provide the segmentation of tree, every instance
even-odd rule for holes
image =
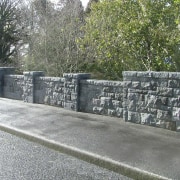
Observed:
[[[88,13],[92,12],[91,11],[91,6],[94,2],[95,3],[99,2],[99,0],[89,0],[89,1],[86,8],[85,12]]]
[[[76,43],[76,39],[81,36],[82,32],[81,30],[81,26],[84,25],[83,8],[80,0],[61,0],[55,5],[46,0],[45,7],[39,0],[35,0],[31,7],[32,11],[31,15],[33,16],[33,25],[31,29],[30,37],[29,42],[29,53],[25,60],[25,67],[27,71],[32,69],[37,70],[44,70],[48,75],[57,76],[61,76],[65,72],[73,72],[78,71],[81,59],[78,47]]]
[[[11,63],[13,57],[16,56],[17,52],[17,46],[18,46],[21,39],[20,36],[21,32],[21,28],[19,28],[17,22],[18,18],[17,1],[5,0],[1,0],[0,3],[0,64],[2,65],[6,65],[10,63]]]
[[[121,78],[123,70],[154,70],[158,71],[165,70],[176,70],[177,61],[175,61],[175,56],[180,39],[180,33],[177,22],[179,14],[179,4],[174,2],[173,0],[160,0],[156,1],[152,0],[136,0],[138,1],[131,0],[127,1],[121,0],[103,0],[92,5],[90,14],[86,20],[86,24],[84,28],[85,36],[80,41],[80,46],[82,50],[86,52],[87,66],[89,69],[89,63],[95,68],[103,74],[105,78],[116,79]]]

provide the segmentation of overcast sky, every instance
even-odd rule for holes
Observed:
[[[81,0],[82,3],[84,7],[86,7],[88,2],[90,1],[88,0]]]
[[[90,1],[88,0],[81,0],[82,3],[84,7],[86,7],[88,2]],[[59,0],[52,0],[50,1],[56,2]]]

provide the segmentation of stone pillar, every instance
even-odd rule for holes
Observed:
[[[4,75],[13,74],[14,74],[15,70],[15,68],[11,67],[0,67],[0,97],[3,97],[3,93],[4,79]]]
[[[34,71],[30,72],[26,72],[22,73],[24,74],[24,83],[23,94],[23,98],[24,102],[33,103],[35,102],[35,94],[34,90],[35,82],[35,78],[40,76],[44,76],[44,72],[40,71]]]
[[[128,99],[128,91],[129,89],[132,85],[132,77],[136,76],[136,72],[130,71],[124,71],[123,74],[123,119],[126,121],[128,121],[128,102],[129,104]]]
[[[178,107],[174,107],[176,108],[173,108],[173,122],[177,123],[176,124],[176,131],[180,132],[180,106],[178,109]]]
[[[85,79],[89,79],[91,75],[86,73],[79,73],[75,74],[71,73],[66,73],[62,75],[65,79],[64,86],[64,108],[69,110],[78,111],[80,106],[79,107],[80,99],[80,80]]]
[[[172,107],[172,121],[176,123],[176,131],[180,132],[180,72],[169,72],[169,77],[168,86],[171,88],[173,88],[173,98],[170,98],[169,101],[169,105],[173,106]]]

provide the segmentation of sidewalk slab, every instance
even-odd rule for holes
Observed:
[[[180,179],[180,133],[161,129],[124,122],[123,119],[77,112],[65,110],[60,108],[37,104],[30,104],[19,101],[2,98],[0,98],[0,129],[36,142],[65,153],[106,168],[123,174],[135,179]]]

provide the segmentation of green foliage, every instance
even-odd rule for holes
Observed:
[[[4,65],[11,63],[12,58],[16,55],[17,51],[16,47],[18,46],[18,42],[20,41],[20,32],[22,32],[18,29],[17,18],[18,20],[17,11],[16,5],[17,5],[15,1],[7,0],[1,0],[0,3],[0,62],[1,66]]]
[[[96,3],[100,1],[98,0],[89,0],[89,1],[85,10],[85,13],[90,13],[91,11],[91,7],[93,3]]]
[[[180,42],[180,29],[178,28],[179,22],[179,0],[174,1],[172,0],[160,0],[156,1],[148,0],[136,0],[138,1],[131,0],[127,1],[121,0],[103,0],[98,3],[94,3],[91,8],[91,13],[86,19],[86,24],[83,29],[85,34],[84,37],[79,40],[80,47],[86,56],[86,62],[85,67],[90,71],[96,70],[102,73],[105,78],[113,79],[117,79],[121,78],[123,70],[153,70],[157,71],[168,70],[177,70],[178,61],[177,54],[179,52],[178,45]]]

